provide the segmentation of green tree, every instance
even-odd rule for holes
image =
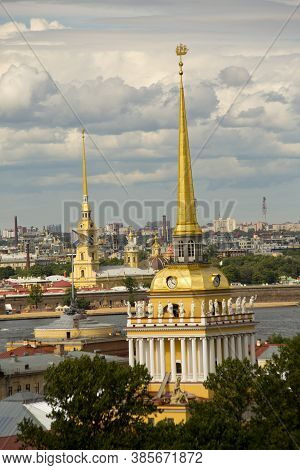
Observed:
[[[79,296],[81,297],[78,296],[76,288],[74,288],[74,297],[79,308],[85,309],[89,309],[90,305],[90,303],[86,298]],[[70,306],[71,304],[72,293],[72,289],[71,287],[67,289],[63,298],[63,304],[66,305]]]
[[[275,355],[266,365],[264,368],[259,368],[257,374],[252,396],[253,396],[252,418],[250,423],[249,438],[253,449],[299,449],[300,445],[300,341],[300,334],[289,340],[287,345],[280,347],[280,355]]]
[[[135,298],[135,293],[138,289],[138,285],[136,279],[135,279],[132,277],[128,276],[123,280],[123,284],[126,288],[128,292],[128,299],[132,306],[134,304]]]
[[[32,447],[39,449],[126,449],[134,448],[135,443],[139,441],[138,435],[142,428],[145,417],[156,410],[147,389],[151,378],[144,366],[139,365],[132,368],[115,363],[108,363],[97,356],[92,360],[85,354],[79,359],[66,359],[57,366],[51,366],[46,373],[45,399],[52,409],[50,416],[53,420],[50,431],[46,431],[33,423],[31,419],[26,419],[20,424],[18,437],[24,448]]]
[[[40,285],[32,285],[30,291],[28,300],[29,304],[34,305],[37,309],[38,307],[38,306],[41,302],[42,301],[43,293],[42,289]]]
[[[7,279],[15,275],[16,272],[15,271],[11,266],[6,266],[8,267],[4,267],[0,268],[0,279]]]

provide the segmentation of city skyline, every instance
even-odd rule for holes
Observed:
[[[6,2],[7,10],[18,24],[19,33],[9,18],[1,17],[0,36],[6,46],[1,53],[0,86],[1,110],[1,180],[2,198],[8,200],[1,212],[1,228],[10,227],[15,213],[28,225],[44,226],[53,220],[61,224],[62,201],[80,201],[81,141],[81,127],[41,66],[24,41],[22,33],[55,81],[99,148],[105,154],[105,161],[87,136],[87,160],[91,200],[97,201],[114,200],[121,204],[124,200],[171,200],[176,196],[177,124],[178,87],[174,53],[179,38],[194,52],[184,61],[188,77],[185,83],[196,198],[200,201],[238,201],[231,216],[240,221],[261,220],[261,203],[263,195],[267,198],[269,223],[299,220],[297,193],[299,182],[299,109],[300,96],[298,40],[300,15],[296,13],[264,61],[250,79],[251,73],[295,7],[296,2],[254,0],[250,5],[243,1],[203,1],[200,6],[189,0],[184,6],[179,2],[152,2],[152,6],[131,0],[124,5],[115,0],[101,5],[91,1],[82,6],[77,1],[56,3],[53,15],[53,2]],[[222,117],[247,81],[250,81],[222,122]],[[195,158],[218,122],[218,128],[200,155]],[[200,225],[208,222],[199,217]]]

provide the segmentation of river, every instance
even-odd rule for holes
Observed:
[[[258,322],[256,332],[256,337],[264,340],[273,333],[277,333],[283,336],[291,337],[300,332],[300,307],[280,307],[278,308],[261,308],[256,310],[256,321]],[[0,322],[0,351],[5,350],[6,343],[11,340],[19,340],[32,338],[34,328],[50,324],[54,319],[38,319],[34,320],[16,320]],[[112,323],[122,329],[126,323],[126,315],[102,315],[92,317],[102,323]]]

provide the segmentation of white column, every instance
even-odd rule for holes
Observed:
[[[139,364],[139,340],[137,339],[135,339],[135,343],[136,359],[136,363]]]
[[[242,342],[241,335],[238,335],[237,338],[237,358],[240,360],[242,360]]]
[[[144,362],[150,374],[150,364],[149,347],[149,342],[146,338],[143,343],[144,347]]]
[[[235,339],[234,335],[231,335],[230,337],[230,341],[229,350],[230,356],[233,360],[234,359],[236,358],[235,345]]]
[[[165,351],[164,338],[161,338],[160,341],[160,356],[161,376],[161,380],[163,380],[165,375]]]
[[[217,337],[217,363],[220,364],[221,364],[222,360],[222,337],[218,336],[220,337]]]
[[[143,343],[143,339],[139,339],[139,360],[140,364],[144,364],[144,354]]]
[[[228,339],[228,338],[226,335],[223,339],[224,356],[224,360],[226,360],[229,356]]]
[[[249,358],[249,343],[248,334],[246,334],[243,336],[243,340],[244,344],[243,346],[244,352],[244,358],[250,359]]]
[[[149,346],[150,364],[150,374],[152,378],[155,376],[155,365],[154,348],[154,339],[152,338],[150,338],[149,342]]]
[[[215,347],[214,338],[210,338],[209,340],[210,358],[210,371],[211,373],[215,373]]]
[[[155,362],[156,380],[159,376],[160,378],[160,352],[159,341],[160,340],[156,339],[154,341],[154,348]]]
[[[197,359],[196,338],[192,338],[192,379],[195,383],[197,380]]]
[[[186,349],[186,345],[185,338],[182,338],[181,341],[181,358],[182,376],[182,382],[186,381],[187,372]]]
[[[250,337],[250,353],[251,363],[254,364],[256,363],[255,343],[255,335],[253,332]]]
[[[199,378],[203,376],[203,360],[202,347],[202,343],[200,338],[198,338],[197,341],[197,349],[198,367],[198,376]]]
[[[207,339],[205,336],[202,340],[203,361],[203,370],[204,380],[206,380],[208,375],[208,348]]]
[[[134,340],[132,339],[127,340],[129,341],[129,364],[132,368],[134,365]]]
[[[170,352],[171,370],[171,381],[174,382],[176,381],[176,355],[175,342],[175,338],[171,338],[170,341]]]

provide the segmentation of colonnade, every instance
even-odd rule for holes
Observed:
[[[242,360],[247,357],[254,365],[256,360],[255,351],[255,333],[246,333],[244,334],[221,335],[216,337],[211,336],[201,337],[183,337],[179,338],[167,337],[143,338],[129,338],[129,363],[132,367],[135,363],[145,364],[154,381],[163,381],[166,372],[171,372],[171,381],[175,381],[177,376],[181,376],[182,382],[195,382],[205,380],[209,372],[215,372],[216,366],[229,357]],[[167,371],[166,359],[168,357],[168,369]],[[180,350],[180,354],[176,354],[176,350]]]

